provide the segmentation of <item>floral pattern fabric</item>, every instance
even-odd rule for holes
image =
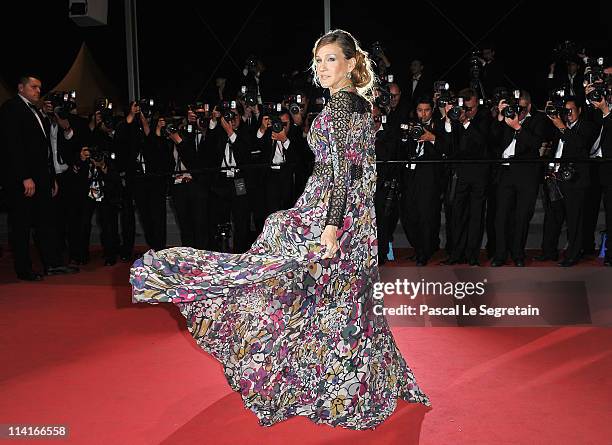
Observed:
[[[374,313],[373,284],[378,281],[376,220],[373,203],[376,180],[373,122],[368,102],[355,93],[337,92],[314,121],[308,135],[308,142],[315,155],[316,165],[303,193],[292,208],[273,213],[266,219],[263,231],[245,254],[229,254],[181,247],[148,252],[133,264],[130,278],[133,288],[133,301],[150,303],[171,302],[178,306],[195,341],[223,364],[225,374],[231,388],[241,394],[245,405],[256,414],[261,425],[268,426],[296,415],[306,416],[315,422],[355,429],[374,428],[394,411],[398,397],[429,406],[430,401],[417,385],[414,375],[397,348],[385,317]],[[325,224],[338,224],[340,249],[333,259],[321,259],[326,249],[319,244]]]

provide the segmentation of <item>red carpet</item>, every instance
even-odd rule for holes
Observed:
[[[358,432],[318,425],[298,417],[266,429],[259,426],[254,415],[243,407],[240,396],[229,389],[218,363],[197,347],[186,330],[183,319],[173,305],[131,305],[127,264],[104,268],[96,262],[75,276],[46,278],[43,283],[27,284],[14,282],[8,258],[0,258],[0,290],[0,356],[0,424],[66,424],[70,429],[70,440],[38,440],[33,443],[122,444],[360,444],[612,444],[612,338],[610,328],[393,328],[395,338],[417,377],[420,386],[432,399],[433,409],[401,402],[393,416],[374,431]],[[12,443],[25,443],[24,439],[6,441]]]

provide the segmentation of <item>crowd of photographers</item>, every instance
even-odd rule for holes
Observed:
[[[612,158],[611,104],[612,70],[603,60],[565,50],[561,63],[551,65],[548,102],[539,111],[527,91],[508,84],[491,48],[472,54],[468,87],[455,89],[444,81],[433,81],[420,60],[411,61],[409,76],[396,73],[379,43],[372,48],[379,76],[373,108],[376,135],[377,173],[376,209],[379,241],[379,263],[385,263],[396,226],[400,222],[420,267],[427,264],[441,246],[449,255],[443,263],[477,265],[485,232],[491,266],[503,266],[510,258],[516,266],[524,266],[526,241],[539,192],[545,208],[541,261],[558,261],[561,266],[573,266],[584,256],[597,253],[596,223],[603,196],[607,225],[612,224],[612,163],[580,162],[592,158]],[[152,98],[132,102],[123,117],[114,116],[112,105],[106,98],[96,102],[95,111],[88,119],[75,115],[76,101],[72,93],[52,93],[40,105],[51,123],[64,130],[51,132],[55,171],[60,191],[54,199],[56,233],[67,257],[76,265],[88,263],[92,215],[97,210],[106,265],[133,258],[136,211],[140,216],[147,246],[157,250],[166,247],[166,197],[170,195],[184,247],[244,253],[261,231],[265,218],[274,211],[291,207],[304,188],[314,160],[305,138],[310,126],[325,103],[327,96],[308,81],[294,83],[286,95],[274,90],[261,61],[249,57],[237,87],[220,77],[204,101],[188,105],[182,112],[162,110]],[[558,248],[562,225],[567,225],[567,242],[564,258],[560,258]],[[446,246],[440,245],[441,218],[445,221]],[[607,248],[604,265],[612,265],[612,252]]]

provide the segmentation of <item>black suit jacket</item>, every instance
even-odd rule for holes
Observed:
[[[558,130],[552,146],[552,151],[553,157],[556,152],[560,140],[564,141],[563,149],[561,159],[581,159],[588,158],[591,148],[597,135],[597,126],[593,123],[580,118],[571,129],[569,127],[562,133]],[[575,163],[576,174],[573,179],[567,182],[568,187],[575,187],[573,188],[586,187],[589,185],[589,165],[586,163]]]
[[[598,131],[601,131],[600,145],[602,152],[602,159],[612,159],[612,112],[604,118],[599,115],[596,122],[596,130],[595,139],[599,135]],[[612,162],[606,163],[599,166],[599,179],[601,185],[612,186]]]
[[[406,98],[410,113],[414,107],[416,107],[416,101],[423,97],[433,97],[433,79],[424,72],[419,79],[413,92],[412,88],[413,84],[412,78],[411,76],[406,79],[402,88],[402,99]]]
[[[2,182],[9,193],[23,193],[23,180],[30,178],[35,182],[36,193],[50,193],[54,178],[54,168],[52,163],[48,121],[42,118],[46,133],[42,130],[39,123],[34,114],[20,97],[16,96],[4,103],[0,109],[0,144],[2,148],[3,167],[2,176]]]
[[[454,121],[451,122],[452,131],[450,133],[445,130],[444,123],[442,119],[439,131],[436,137],[436,143],[439,152],[445,155],[449,160],[456,159],[466,160],[475,159],[486,159],[490,156],[488,148],[490,140],[490,135],[491,119],[488,110],[480,109],[466,130],[461,123]],[[472,180],[486,181],[491,167],[485,163],[474,164],[468,163],[461,164],[455,164],[452,166],[460,177]]]
[[[541,113],[534,110],[532,115],[526,118],[521,125],[521,130],[517,133],[503,121],[501,122],[495,121],[491,130],[493,145],[492,154],[498,159],[502,158],[503,153],[516,136],[516,141],[514,159],[539,159],[539,150],[545,138],[546,117]],[[530,181],[536,183],[540,180],[541,163],[527,164],[529,163],[510,163],[510,171],[513,179],[519,182]]]

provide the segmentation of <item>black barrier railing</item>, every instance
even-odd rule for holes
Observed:
[[[561,159],[555,158],[517,159],[512,158],[502,159],[447,159],[435,159],[421,160],[417,159],[376,161],[376,165],[401,164],[506,164],[532,164],[536,163],[540,164],[573,163],[604,164],[611,163],[612,159],[592,158],[581,158],[575,159],[565,158]],[[136,175],[136,177],[151,177],[172,176],[180,174],[187,174],[196,175],[213,172],[218,172],[225,171],[231,168],[238,170],[267,169],[274,165],[269,163],[259,163],[257,164],[246,164],[234,167],[208,167],[190,170],[177,170],[165,173],[149,173]],[[287,162],[279,165],[286,167],[302,166],[304,164]]]

